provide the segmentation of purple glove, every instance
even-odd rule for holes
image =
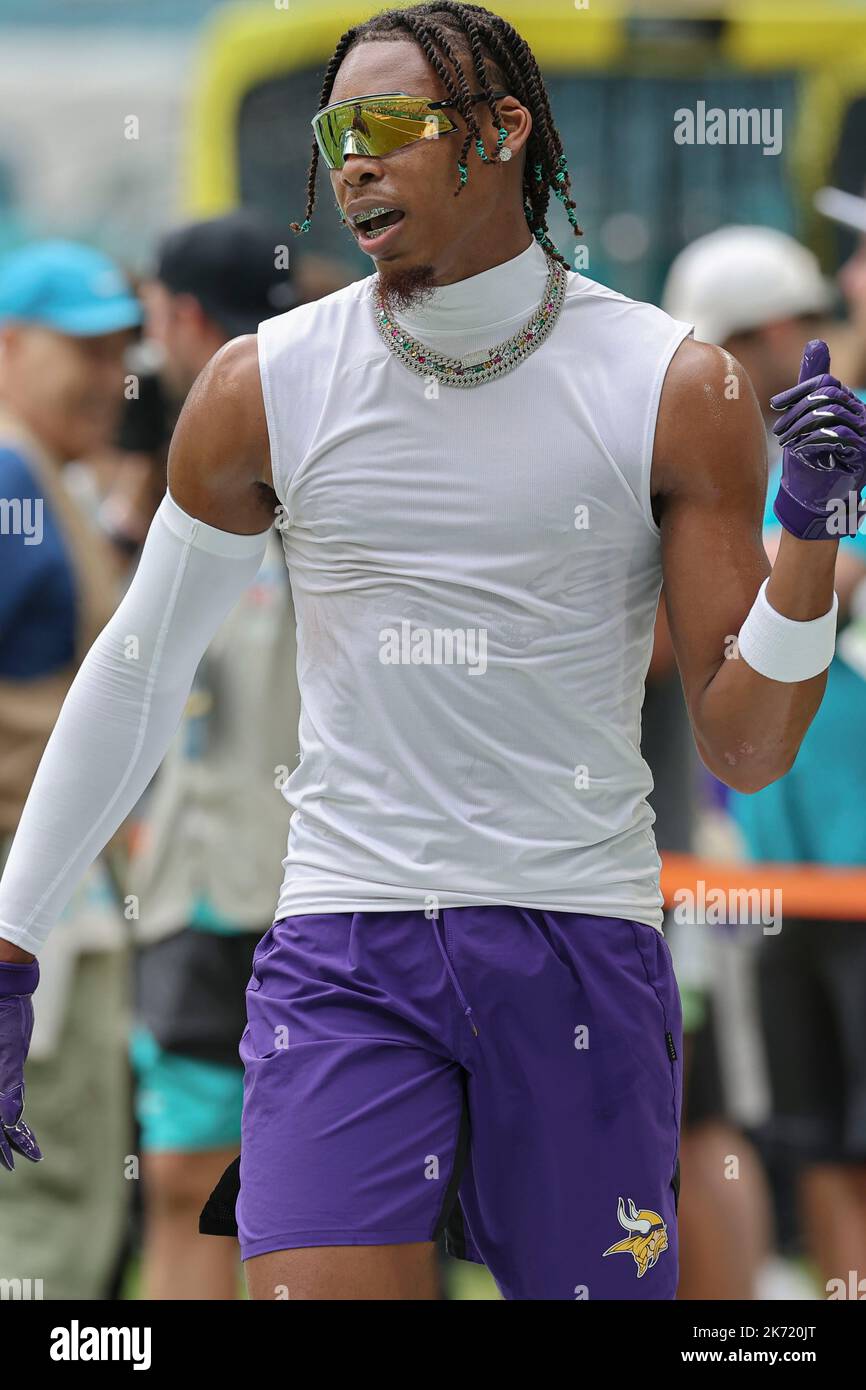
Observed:
[[[34,1136],[21,1118],[24,1107],[23,1069],[31,1038],[34,1020],[31,996],[39,981],[39,964],[35,961],[28,964],[0,963],[0,1162],[10,1170],[14,1169],[13,1149],[34,1162],[41,1160],[42,1155]]]
[[[810,340],[804,351],[798,385],[771,398],[772,409],[785,412],[772,428],[783,448],[782,479],[774,505],[775,516],[789,532],[803,540],[836,538],[848,532],[847,516],[852,493],[856,512],[862,487],[866,484],[866,407],[850,389],[828,373],[831,360],[827,344],[820,340]]]

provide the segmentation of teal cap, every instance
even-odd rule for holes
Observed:
[[[142,321],[141,308],[126,278],[114,262],[102,252],[73,242],[52,240],[30,244],[5,256],[0,262],[0,324],[10,321],[39,324],[71,336],[94,336],[135,327]]]

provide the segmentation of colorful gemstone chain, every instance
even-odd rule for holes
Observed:
[[[453,358],[437,352],[409,335],[386,310],[378,277],[375,285],[376,325],[388,349],[414,372],[424,376],[432,376],[442,384],[457,388],[475,387],[510,372],[543,343],[557,321],[564,302],[569,273],[562,264],[548,256],[550,270],[541,304],[527,324],[505,342],[461,358]]]

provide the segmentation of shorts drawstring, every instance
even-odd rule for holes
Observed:
[[[474,1035],[478,1037],[478,1030],[474,1021],[473,1011],[462,991],[455,971],[446,950],[444,943],[437,930],[437,917],[431,917],[431,921],[435,940],[447,972],[464,1013],[472,1029]]]

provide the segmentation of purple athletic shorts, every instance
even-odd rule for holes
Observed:
[[[424,1242],[444,1236],[452,1254],[486,1264],[506,1299],[673,1299],[677,1288],[678,1131],[681,1100],[681,1010],[669,949],[657,930],[628,920],[508,907],[443,908],[436,919],[420,911],[307,915],[279,920],[255,950],[240,1051],[245,1067],[238,1229],[243,1259],[280,1249]]]

